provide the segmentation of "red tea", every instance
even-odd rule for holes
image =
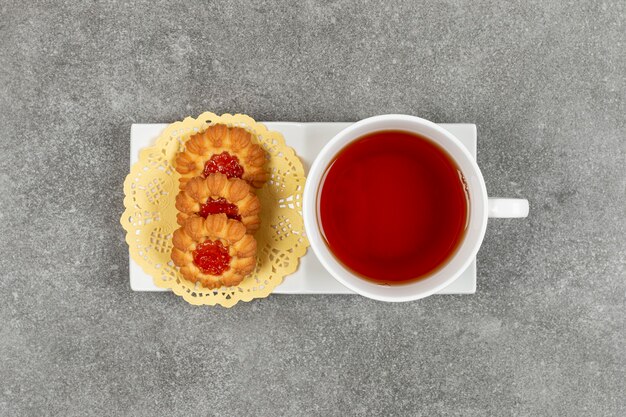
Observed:
[[[361,137],[344,148],[326,170],[319,196],[319,218],[323,235],[330,250],[344,266],[366,279],[385,285],[401,284],[427,277],[444,265],[455,253],[464,237],[469,211],[468,199],[461,171],[450,155],[439,146],[427,138],[406,131],[379,131]]]

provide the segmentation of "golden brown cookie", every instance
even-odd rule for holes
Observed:
[[[230,178],[241,178],[256,188],[261,188],[268,178],[266,166],[267,160],[266,153],[261,146],[252,142],[253,135],[243,128],[237,127],[230,127],[220,124],[210,126],[203,132],[191,136],[185,145],[185,150],[177,155],[175,162],[176,170],[181,174],[180,185],[181,190],[191,178],[199,176],[207,176],[211,173],[220,172]]]
[[[179,193],[176,198],[176,207],[179,211],[177,218],[179,225],[183,225],[186,219],[191,215],[196,214],[204,218],[210,215],[222,213],[226,214],[228,218],[241,221],[249,233],[256,231],[260,224],[259,214],[260,208],[260,202],[247,182],[237,178],[228,178],[225,174],[215,173],[205,177],[193,177]]]
[[[256,241],[252,235],[246,233],[246,228],[241,222],[227,218],[226,214],[209,215],[206,219],[195,215],[190,216],[185,222],[183,226],[175,231],[173,235],[173,246],[171,257],[175,265],[179,267],[182,275],[187,280],[200,283],[203,287],[211,289],[223,286],[232,286],[237,285],[250,273],[254,270],[256,263]]]

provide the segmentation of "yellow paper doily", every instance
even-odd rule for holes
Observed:
[[[124,183],[125,209],[120,221],[125,230],[131,256],[153,280],[157,286],[171,289],[191,304],[232,306],[238,302],[267,297],[283,278],[295,271],[308,246],[301,212],[302,194],[305,182],[304,170],[301,162],[292,149],[286,145],[280,133],[271,131],[248,116],[239,114],[218,116],[207,111],[195,119],[190,117],[170,125],[164,130],[154,145],[141,151],[138,162],[134,164]],[[254,135],[270,156],[268,164],[270,179],[257,193],[261,203],[261,227],[254,235],[258,242],[257,266],[254,272],[237,286],[209,290],[188,281],[182,277],[170,259],[172,233],[177,228],[175,203],[179,176],[173,166],[175,155],[184,148],[184,144],[191,135],[202,131],[214,124],[243,127]]]

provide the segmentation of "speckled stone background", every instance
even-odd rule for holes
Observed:
[[[624,1],[404,1],[396,3],[344,1],[242,2],[25,2],[4,0],[0,6],[0,416],[151,416],[226,415],[291,416],[399,415],[626,416],[626,122],[626,13]],[[491,196],[528,197],[532,211],[528,220],[491,220],[478,261],[478,293],[471,296],[436,296],[408,304],[385,304],[354,296],[276,296],[227,309],[192,307],[170,294],[130,292],[127,249],[118,220],[122,209],[122,183],[128,171],[129,129],[133,122],[170,122],[205,111],[247,113],[259,120],[350,121],[382,113],[409,113],[440,122],[474,122],[479,128],[478,158]]]

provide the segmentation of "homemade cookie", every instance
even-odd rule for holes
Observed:
[[[176,169],[181,175],[179,188],[183,189],[187,182],[193,177],[202,176],[206,177],[210,174],[219,172],[230,178],[240,178],[246,181],[255,188],[261,188],[268,178],[266,166],[267,160],[266,153],[262,147],[252,141],[253,137],[247,130],[239,127],[230,127],[220,124],[207,127],[205,131],[191,136],[185,145],[185,150],[177,155],[175,162]]]
[[[184,222],[183,226],[175,231],[173,235],[173,247],[171,257],[175,265],[179,267],[183,277],[192,282],[199,282],[203,287],[211,289],[223,286],[232,286],[237,285],[250,273],[254,270],[256,263],[256,241],[252,235],[246,233],[246,228],[240,221],[229,219],[224,213],[215,215],[210,215],[205,219],[196,215],[192,215]]]
[[[193,177],[179,193],[176,198],[176,207],[178,211],[177,220],[179,225],[183,225],[190,215],[196,214],[204,218],[210,215],[224,213],[230,219],[241,221],[246,228],[248,233],[254,232],[259,228],[260,222],[259,216],[260,206],[259,200],[247,182],[237,178],[229,178],[225,175],[220,173],[213,173],[205,177]]]

